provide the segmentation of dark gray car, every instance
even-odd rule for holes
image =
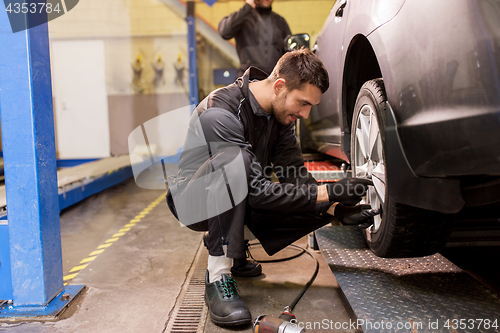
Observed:
[[[365,233],[368,244],[377,255],[389,257],[420,256],[435,253],[447,242],[455,215],[466,207],[486,205],[500,200],[500,0],[383,0],[339,0],[335,4],[321,32],[314,49],[329,71],[331,87],[323,96],[320,104],[301,125],[302,145],[350,162],[353,176],[372,178],[374,185],[366,199],[374,207],[382,207],[382,213]]]

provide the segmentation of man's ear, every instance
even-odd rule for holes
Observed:
[[[275,80],[273,84],[274,93],[277,95],[285,88],[286,90],[286,80],[283,78],[279,78]]]

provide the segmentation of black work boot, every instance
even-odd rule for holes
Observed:
[[[231,270],[232,275],[238,277],[254,277],[258,276],[262,274],[262,269],[261,264],[257,262],[248,258],[250,257],[249,246],[249,241],[245,240],[244,248],[247,255],[245,258],[237,258],[233,259],[233,266]]]
[[[216,324],[220,326],[232,326],[250,324],[252,320],[252,317],[249,310],[239,295],[238,289],[235,280],[227,274],[222,274],[221,280],[216,281],[213,283],[209,283],[209,274],[207,270],[205,285],[205,302],[209,308],[211,320]]]
[[[238,277],[254,277],[258,276],[262,274],[262,269],[261,264],[255,261],[245,258],[239,258],[237,259],[233,259],[233,266],[231,269],[231,275]]]
[[[247,256],[246,258],[237,258],[233,259],[233,266],[231,269],[231,275],[238,277],[254,277],[258,276],[262,274],[262,269],[261,264],[253,260],[249,260]],[[203,239],[204,245],[208,248],[207,242],[208,232],[205,232]],[[248,246],[249,248],[249,241],[245,239],[245,253],[249,253]]]

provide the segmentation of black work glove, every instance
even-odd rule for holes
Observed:
[[[367,227],[373,224],[373,216],[380,214],[380,209],[372,209],[370,205],[345,206],[341,204],[337,204],[334,211],[334,215],[342,224],[347,225],[362,225],[363,227]]]
[[[369,185],[373,185],[373,182],[371,180],[363,178],[345,178],[333,183],[328,183],[326,184],[330,202],[339,202],[345,205],[356,205],[366,194],[367,189]]]

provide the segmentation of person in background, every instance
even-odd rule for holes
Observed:
[[[227,40],[235,38],[237,52],[240,62],[240,66],[238,70],[238,77],[243,75],[244,72],[251,66],[257,67],[269,75],[280,58],[285,53],[284,40],[291,32],[289,26],[284,18],[272,11],[272,6],[273,0],[246,0],[244,5],[240,10],[229,15],[223,18],[219,24],[218,29],[221,36]]]

